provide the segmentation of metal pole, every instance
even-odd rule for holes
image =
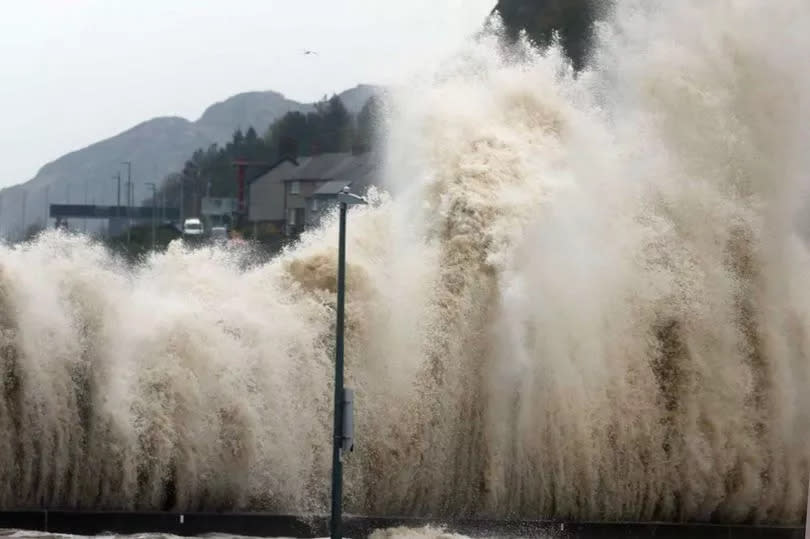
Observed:
[[[195,217],[199,217],[198,203],[199,179],[200,176],[198,168],[196,172],[196,177],[193,185],[192,196],[192,215]]]
[[[84,204],[87,205],[88,201],[88,181],[89,180],[85,179],[84,184]],[[87,218],[85,217],[83,221],[83,233],[86,234],[87,230]]]
[[[334,426],[332,488],[331,523],[330,530],[332,539],[340,539],[342,531],[342,461],[341,457],[343,410],[342,401],[344,381],[344,313],[345,289],[345,252],[347,203],[340,203],[337,299],[336,351],[335,372],[334,403]]]
[[[121,202],[121,176],[120,172],[118,172],[116,177],[114,178],[117,178],[117,209],[116,214],[117,212],[118,217],[120,217]]]
[[[131,161],[126,161],[121,164],[125,164],[127,167],[127,181],[131,183],[131,171],[132,165]]]
[[[127,173],[128,171],[127,180],[127,218],[127,245],[129,249],[131,241],[131,224],[132,226],[130,215],[131,215],[130,208],[130,194],[132,185],[131,182],[131,161],[127,161],[122,163],[127,165]]]
[[[115,226],[112,227],[116,234],[120,233],[121,218],[121,176],[120,171],[112,178],[117,181],[116,216],[115,222]],[[108,235],[111,233],[108,221],[108,229],[107,231]]]
[[[810,539],[810,483],[808,486],[808,491],[807,510],[805,520],[805,539]]]
[[[127,236],[127,245],[129,249],[131,237],[130,231],[131,225],[131,219],[130,198],[131,186],[129,181],[125,182],[126,194],[126,203],[125,216],[128,218],[124,221],[126,222]]]
[[[70,202],[71,184],[69,182],[66,186],[66,203],[70,205]],[[65,228],[66,230],[70,230],[70,223],[69,219],[65,218]]]
[[[66,187],[66,203],[70,205],[70,200],[71,184],[67,182]],[[70,230],[70,222],[68,218],[64,218],[64,225],[66,230]]]
[[[148,182],[144,185],[151,186],[153,192],[152,203],[151,227],[152,235],[152,249],[154,252],[156,243],[156,203],[157,197],[156,188],[156,184],[152,182]]]
[[[179,207],[180,211],[180,219],[179,217],[181,227],[184,221],[184,187],[186,175],[184,171],[180,179],[180,203]]]
[[[21,232],[21,239],[25,239],[26,227],[26,217],[27,195],[27,190],[22,190],[22,206],[21,219],[22,223]],[[47,216],[45,224],[47,228]],[[46,199],[46,208],[47,206],[47,197]]]

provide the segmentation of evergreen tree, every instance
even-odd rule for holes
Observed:
[[[342,152],[350,150],[352,145],[353,129],[351,116],[339,96],[335,95],[328,101],[325,113],[323,116],[323,126],[321,132],[325,138],[323,152]]]
[[[296,111],[287,113],[271,125],[265,138],[268,145],[275,150],[275,157],[296,157],[300,155],[307,155],[312,145],[312,141],[314,128],[310,124],[311,120],[309,116]]]
[[[245,139],[244,135],[241,130],[242,129],[238,129],[234,132],[233,139],[233,144],[236,148],[237,147],[241,146]]]
[[[258,137],[256,131],[253,126],[250,126],[245,136],[245,144],[250,147],[257,145]]]
[[[373,96],[368,99],[359,113],[357,119],[357,132],[355,138],[355,144],[365,147],[370,147],[377,143],[382,134],[383,118],[381,101],[378,96]]]

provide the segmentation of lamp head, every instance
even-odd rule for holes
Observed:
[[[348,205],[366,205],[367,203],[365,198],[351,193],[348,185],[343,187],[342,191],[338,195],[338,202],[341,203]]]

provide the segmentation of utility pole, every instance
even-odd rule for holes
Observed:
[[[44,228],[48,228],[49,218],[49,185],[46,185],[45,188],[45,209]]]
[[[26,216],[27,194],[27,190],[24,189],[22,192],[22,215],[21,213],[22,220],[21,235],[21,239],[25,239],[26,225]]]
[[[121,216],[121,176],[120,171],[112,178],[117,181],[116,215],[119,217]]]
[[[130,241],[131,215],[131,208],[130,204],[131,196],[130,197],[131,190],[131,186],[129,181],[125,182],[124,181],[126,193],[125,208],[125,212],[126,220],[125,220],[127,232],[127,244],[129,247]]]
[[[70,197],[71,185],[69,181],[66,185],[66,204],[70,204]],[[70,229],[69,223],[69,219],[65,218],[65,229],[69,231]]]
[[[180,225],[184,224],[184,187],[186,175],[184,170],[180,178],[180,202],[179,206],[180,214]]]
[[[127,210],[127,245],[129,249],[131,240],[131,218],[129,196],[130,191],[131,187],[131,173],[132,165],[131,161],[126,161],[121,164],[125,164],[127,167],[127,195],[128,199]]]
[[[86,206],[88,202],[88,181],[85,177],[84,184],[84,205]],[[87,230],[87,218],[85,217],[83,221],[83,233],[86,234]]]
[[[156,247],[156,228],[155,224],[156,220],[156,207],[157,195],[156,184],[152,182],[147,182],[145,184],[147,187],[151,186],[152,190],[152,213],[151,218],[152,240],[152,250],[154,251]]]
[[[338,269],[337,284],[336,357],[335,364],[333,454],[330,531],[331,539],[342,539],[342,462],[343,452],[353,450],[353,392],[349,389],[344,389],[344,329],[346,230],[347,206],[367,203],[364,198],[351,194],[347,185],[337,197],[340,206],[339,221]]]
[[[807,506],[807,512],[806,514],[808,515],[805,520],[805,539],[810,539],[810,519],[810,505],[810,497],[808,497]],[[808,496],[810,496],[810,487],[809,485],[808,492]]]
[[[112,228],[116,233],[120,232],[120,226],[122,221],[121,210],[121,174],[119,170],[113,177],[114,181],[115,179],[117,183],[116,210],[115,213],[116,217],[115,222],[115,227]],[[108,226],[107,234],[109,235],[111,232]]]
[[[127,166],[127,178],[128,186],[131,182],[131,178],[132,174],[131,173],[132,165],[131,161],[126,161],[121,164],[123,164]]]

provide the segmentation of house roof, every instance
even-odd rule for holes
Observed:
[[[379,154],[369,152],[363,154],[357,155],[351,166],[337,172],[332,179],[346,184],[350,184],[356,193],[372,184],[379,183],[380,177],[382,173],[381,160]]]
[[[246,180],[248,185],[263,177],[269,172],[274,170],[285,163],[296,163],[296,159],[289,157],[282,157],[273,163],[268,165],[253,167],[249,168]]]
[[[379,160],[378,154],[374,152],[365,152],[360,154],[344,153],[329,153],[299,158],[298,160],[286,159],[264,174],[257,177],[253,181],[285,182],[290,181],[337,181],[346,186],[346,182],[364,186],[372,183],[378,168]]]
[[[326,183],[318,188],[311,196],[335,196],[341,192],[344,187],[348,185],[351,186],[352,182],[350,181],[333,180]]]

